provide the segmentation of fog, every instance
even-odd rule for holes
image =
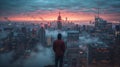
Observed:
[[[25,67],[43,67],[47,65],[50,65],[54,63],[54,54],[52,50],[52,48],[46,48],[41,45],[38,44],[38,46],[35,46],[39,49],[38,50],[37,52],[32,51],[30,55],[31,56],[26,59],[19,58],[18,60],[13,63],[11,63],[11,59],[14,59],[12,58],[13,52],[6,53],[2,54],[0,54],[0,67],[10,67],[8,66],[16,67],[20,67],[18,66],[22,67],[20,66]]]
[[[51,48],[46,48],[41,45],[39,45],[36,47],[40,50],[36,53],[37,52],[32,52],[30,58],[27,60],[25,60],[24,67],[43,67],[44,66],[53,64],[54,60],[54,59],[53,55],[54,56],[53,52]]]
[[[82,44],[104,44],[104,42],[100,40],[100,38],[99,37],[95,37],[91,36],[87,33],[83,33],[82,36],[79,37],[79,43]]]
[[[11,58],[12,60],[13,50],[12,52],[1,54],[0,55],[0,67],[5,66],[7,66],[10,62]]]
[[[46,30],[46,36],[50,36],[56,39],[59,32],[60,33],[61,33],[63,37],[67,37],[67,32],[66,31],[62,31],[56,30],[52,31]]]
[[[13,63],[11,63],[12,58],[13,60],[13,55],[14,51],[12,51],[8,53],[4,53],[2,54],[1,52],[0,57],[0,67],[43,67],[49,65],[53,65],[54,63],[54,54],[52,48],[53,47],[45,47],[38,43],[39,44],[35,47],[39,50],[36,52],[32,51],[30,54],[30,56],[26,59],[20,58],[16,61]],[[103,42],[97,37],[93,37],[91,36],[87,33],[82,33],[82,34],[79,38],[79,45],[88,44],[95,43],[93,44],[98,43],[99,43],[103,44],[105,42]],[[59,32],[64,36],[62,37],[67,37],[67,32],[63,31],[50,31],[46,30],[46,36],[50,36],[55,38],[55,40],[57,35]]]

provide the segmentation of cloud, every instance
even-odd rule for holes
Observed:
[[[110,8],[112,13],[116,12],[120,12],[119,9],[120,11],[120,1],[118,0],[108,0],[110,1],[102,0],[0,0],[0,5],[1,3],[0,8],[0,14],[3,15],[9,15],[22,13],[29,12],[33,12],[38,10],[42,11],[46,11],[61,10],[76,11],[76,12],[78,11],[82,11],[82,9],[88,9],[83,11],[92,12],[94,11],[91,9],[99,7],[102,9],[105,9]],[[109,12],[108,9],[107,11]],[[116,9],[118,10],[115,10]]]

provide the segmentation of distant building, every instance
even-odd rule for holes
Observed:
[[[70,42],[74,42],[79,40],[79,31],[68,31],[67,41]]]
[[[78,48],[69,48],[66,53],[65,59],[65,63],[64,66],[67,67],[81,67],[80,64],[81,64],[80,61],[79,57],[80,59],[80,54],[79,53],[80,49]]]
[[[105,27],[107,23],[108,22],[99,17],[95,17],[95,26],[97,29],[101,29],[105,28]]]
[[[40,43],[44,45],[46,44],[46,40],[45,29],[42,27],[41,27],[38,32],[38,35]]]
[[[53,38],[51,37],[47,37],[47,46],[51,46],[53,42]]]
[[[71,48],[75,47],[78,47],[79,43],[78,44],[79,40],[79,31],[68,31],[67,36],[67,47],[73,47]]]
[[[114,54],[113,59],[114,57],[114,63],[116,64],[113,64],[117,66],[115,67],[120,67],[120,59],[119,61],[120,57],[120,25],[116,25],[115,29],[116,27],[115,35],[115,39],[114,50]]]
[[[37,35],[37,29],[35,28],[33,28],[31,32],[33,33],[31,35],[34,39]]]
[[[22,33],[26,33],[27,31],[26,27],[22,27],[21,29]]]
[[[78,24],[76,24],[74,28],[74,30],[80,31],[80,28]]]
[[[120,33],[120,25],[116,25],[115,28],[115,34],[117,37]]]
[[[59,11],[59,15],[57,19],[57,27],[60,31],[62,28],[62,19]]]
[[[109,23],[105,20],[99,17],[95,17],[95,27],[96,31],[100,32],[104,32],[111,33],[113,32],[112,27],[112,23]]]
[[[111,57],[110,53],[111,55],[110,50],[112,49],[108,46],[104,44],[92,44],[90,45],[89,46],[89,50],[88,48],[89,54],[88,53],[89,58],[89,61],[87,62],[92,63],[102,62],[105,63],[110,63]]]

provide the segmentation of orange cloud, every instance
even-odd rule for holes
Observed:
[[[58,14],[59,11],[54,11],[52,12],[48,12],[41,14],[35,12],[29,13],[29,15],[22,14],[11,16],[8,18],[12,21],[44,21],[42,20],[46,21],[50,21],[57,20]],[[78,20],[82,22],[86,22],[93,21],[94,20],[94,16],[97,15],[95,13],[83,12],[76,12],[78,13],[73,12],[61,11],[62,20],[66,20],[66,16],[68,19],[69,20],[71,21]],[[111,13],[110,15],[108,14],[101,14],[100,16],[105,19],[109,21],[114,20],[116,18],[118,17],[114,17]],[[3,20],[5,19],[0,19]]]

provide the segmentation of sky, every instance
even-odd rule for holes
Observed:
[[[57,20],[58,13],[61,12],[62,19],[63,19],[64,21],[67,16],[68,20],[80,20],[82,22],[86,22],[94,20],[94,16],[97,15],[98,11],[98,7],[99,9],[100,17],[101,17],[106,20],[111,21],[120,21],[120,0],[0,0],[0,20],[6,20],[6,16],[9,20],[14,21],[32,21],[49,20]]]

